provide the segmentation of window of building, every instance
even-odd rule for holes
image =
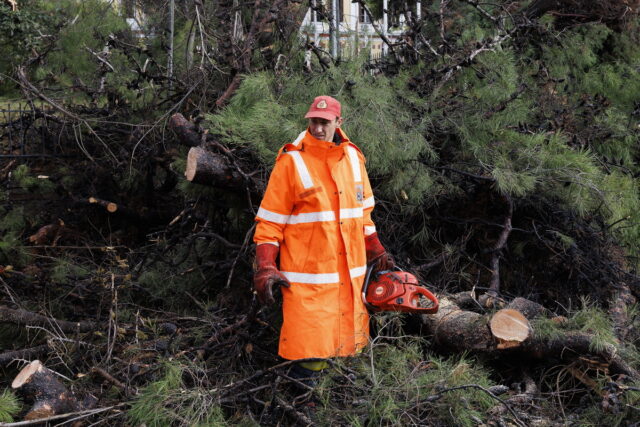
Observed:
[[[365,10],[364,6],[361,4],[359,4],[359,8],[358,17],[360,23],[369,24],[371,23],[369,16]]]
[[[317,21],[328,22],[329,18],[332,17],[333,10],[332,8],[333,4],[333,0],[325,0],[320,4],[321,0],[316,0],[321,9],[323,13],[317,12]],[[338,22],[344,22],[344,0],[338,0]]]

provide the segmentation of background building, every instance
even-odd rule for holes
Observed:
[[[311,41],[321,48],[336,54],[331,45],[331,26],[329,20],[333,18],[338,22],[336,38],[338,42],[338,54],[342,56],[350,56],[358,53],[363,49],[370,49],[372,58],[386,54],[387,47],[380,36],[379,32],[385,35],[391,42],[397,42],[406,28],[404,14],[392,13],[388,0],[382,0],[382,18],[372,23],[362,4],[344,0],[311,0],[312,7],[310,7],[303,21],[301,33]],[[419,18],[420,14],[421,3],[417,1],[414,12]],[[337,13],[332,12],[337,9]]]

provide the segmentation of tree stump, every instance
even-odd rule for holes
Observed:
[[[21,370],[10,386],[19,393],[29,402],[34,402],[32,407],[25,416],[24,420],[33,420],[87,409],[94,405],[96,400],[93,396],[80,403],[71,392],[69,392],[66,388],[56,377],[54,373],[43,365],[39,360],[35,360]]]

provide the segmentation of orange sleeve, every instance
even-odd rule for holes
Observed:
[[[256,217],[257,224],[253,240],[257,245],[267,243],[279,246],[283,239],[283,232],[293,208],[294,202],[295,169],[293,164],[289,157],[281,154],[276,161],[275,165],[270,176],[268,184]]]
[[[374,197],[368,176],[365,166],[364,156],[362,156],[362,173],[364,188],[363,213],[363,217],[364,235],[368,236],[376,232],[376,228],[371,216],[375,203]]]

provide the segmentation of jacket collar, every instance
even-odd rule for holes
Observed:
[[[301,132],[294,142],[285,145],[284,150],[287,151],[303,151],[305,146],[322,147],[328,147],[335,144],[334,142],[322,141],[316,138],[310,133],[308,127],[305,131]],[[335,140],[337,139],[341,141],[340,145],[347,145],[352,144],[345,132],[341,128],[337,128]]]

